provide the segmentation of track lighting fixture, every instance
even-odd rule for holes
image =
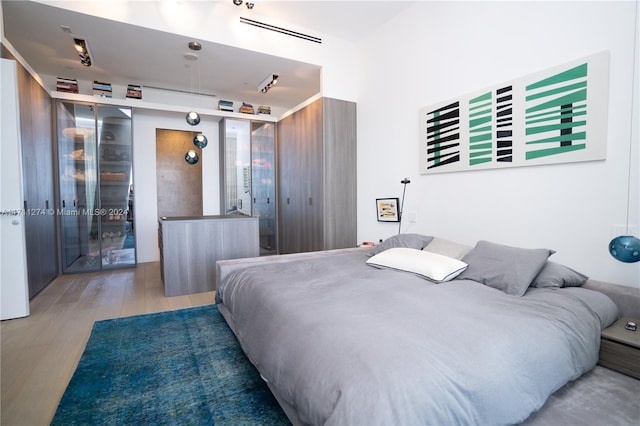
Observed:
[[[632,124],[629,130],[629,153],[627,188],[626,234],[615,237],[610,242],[608,248],[612,257],[621,262],[628,263],[640,262],[640,238],[629,234],[629,224],[631,197],[632,162],[633,130],[633,124]],[[634,112],[637,108],[634,108],[635,78],[635,64],[637,60],[637,53],[636,44],[638,29],[638,19],[640,8],[636,2],[635,13],[636,22],[634,28],[633,56],[634,72],[632,72],[631,86],[632,90],[630,122],[633,123]]]
[[[278,75],[272,74],[271,74],[265,78],[258,86],[258,91],[264,93],[265,93],[273,86],[277,84],[278,80]]]
[[[92,62],[88,48],[87,40],[80,38],[74,37],[74,45],[75,49],[80,57],[81,63],[86,66],[91,66]]]

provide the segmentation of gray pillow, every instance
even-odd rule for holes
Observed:
[[[543,268],[536,277],[530,287],[544,288],[555,287],[576,287],[581,286],[587,281],[588,277],[572,269],[560,264],[548,260]]]
[[[471,252],[472,247],[447,240],[442,238],[434,237],[432,241],[425,247],[424,247],[423,251],[426,251],[439,254],[461,260],[470,250]]]
[[[485,241],[479,241],[474,248],[461,260],[468,264],[468,268],[457,279],[467,279],[479,282],[502,291],[511,295],[522,296],[535,278],[545,265],[549,256],[556,252],[548,249],[529,249],[512,247]]]
[[[421,250],[430,243],[433,238],[432,236],[427,236],[419,234],[398,234],[387,239],[382,243],[375,247],[368,255],[370,257],[382,252],[390,248],[400,247],[411,248]]]

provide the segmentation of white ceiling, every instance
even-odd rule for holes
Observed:
[[[41,75],[64,77],[87,81],[97,80],[125,86],[131,83],[174,90],[212,94],[222,98],[290,108],[302,102],[320,91],[320,66],[210,42],[203,42],[198,61],[189,63],[183,56],[191,37],[180,35],[127,24],[75,12],[71,10],[31,1],[2,0],[4,24],[4,36],[35,71]],[[263,23],[271,17],[278,22],[290,22],[297,28],[309,29],[309,34],[317,37],[330,36],[352,42],[358,42],[413,2],[403,1],[276,1],[258,0],[253,10]],[[87,38],[94,63],[90,68],[81,65],[72,45],[71,37],[60,29],[61,25],[69,26],[73,33]],[[257,91],[258,84],[274,70],[279,70],[281,77],[277,86],[265,96]],[[227,10],[235,8],[231,0],[218,1],[188,1],[190,7],[202,8],[203,13],[222,6]],[[244,15],[252,17],[243,3]],[[117,6],[119,2],[103,0]]]

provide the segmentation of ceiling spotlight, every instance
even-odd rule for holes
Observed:
[[[198,42],[192,41],[188,43],[189,50],[190,49],[194,51],[198,51],[202,49],[202,45]]]
[[[247,9],[251,10],[252,8],[253,10],[254,5],[255,4],[251,2],[247,2],[246,5]]]
[[[265,78],[258,86],[258,91],[264,93],[265,93],[273,86],[277,84],[278,80],[278,75],[272,74],[271,74]]]
[[[74,45],[75,49],[80,57],[81,63],[86,66],[91,66],[92,62],[89,51],[87,42],[85,39],[74,37]]]
[[[234,5],[239,6],[244,2],[241,0],[233,0]]]

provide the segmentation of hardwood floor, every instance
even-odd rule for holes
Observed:
[[[89,337],[94,321],[112,318],[179,309],[214,303],[214,292],[210,292],[174,297],[165,297],[161,279],[159,262],[138,264],[137,268],[60,276],[30,302],[30,316],[18,319],[2,321],[0,325],[1,345],[0,381],[1,387],[0,424],[4,426],[25,425],[33,426],[48,425],[53,417],[59,401],[75,369]]]

